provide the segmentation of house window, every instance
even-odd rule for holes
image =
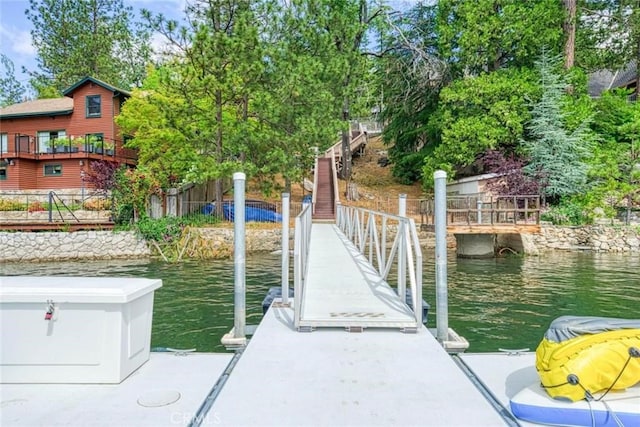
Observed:
[[[8,162],[4,161],[0,161],[0,181],[7,180],[7,170]]]
[[[62,174],[62,165],[60,164],[45,164],[44,167],[44,175],[47,176],[61,176]]]
[[[67,144],[66,137],[66,130],[58,130],[54,131],[38,131],[37,134],[38,153],[48,153],[61,152],[66,151]]]
[[[0,153],[7,153],[8,151],[8,134],[6,133],[0,133]]]
[[[88,118],[101,117],[101,95],[90,95],[86,97],[86,117]]]
[[[87,147],[89,152],[103,153],[104,137],[103,133],[94,133],[92,134],[85,134],[85,138]]]

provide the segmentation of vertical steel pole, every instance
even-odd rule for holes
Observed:
[[[240,171],[233,174],[234,186],[234,204],[233,209],[234,215],[234,338],[245,338],[245,327],[246,323],[245,314],[245,262],[245,185],[246,175]]]
[[[397,291],[400,298],[404,303],[406,296],[406,267],[407,263],[406,258],[406,251],[405,240],[408,238],[406,230],[403,222],[399,222],[397,232],[399,233],[398,260],[398,287]],[[398,215],[402,217],[406,217],[406,202],[407,194],[399,194],[398,211]]]
[[[436,304],[437,314],[436,318],[437,328],[437,338],[441,343],[448,339],[448,311],[447,276],[446,219],[446,172],[439,170],[434,173],[435,187],[435,229],[436,247],[435,251],[436,259]]]
[[[403,217],[406,216],[406,212],[407,194],[400,194],[399,196],[398,215]]]
[[[282,267],[282,278],[281,299],[283,304],[286,305],[290,302],[288,301],[289,287],[289,231],[290,197],[289,193],[283,193],[282,196]]]
[[[52,218],[53,200],[53,191],[50,191],[48,197],[49,206],[48,207],[48,222],[53,222]]]
[[[482,200],[477,200],[476,204],[477,210],[477,220],[478,224],[482,224],[482,210],[483,204]]]

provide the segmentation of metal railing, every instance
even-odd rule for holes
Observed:
[[[9,191],[0,193],[0,224],[5,223],[49,223],[54,222],[61,223],[83,223],[110,222],[111,200],[106,194],[90,192],[86,194],[82,191],[72,192],[28,192]]]
[[[414,219],[350,206],[338,205],[337,214],[337,225],[347,238],[351,240],[361,253],[368,258],[369,263],[377,270],[379,275],[386,281],[394,265],[397,272],[397,293],[404,302],[408,278],[411,292],[411,299],[417,327],[422,324],[422,254]],[[391,232],[395,227],[395,237]]]
[[[192,201],[186,202],[179,199],[178,202],[177,215],[186,218],[197,219],[199,223],[206,224],[216,224],[222,222],[233,222],[233,210],[223,209],[223,218],[216,215],[215,203],[211,201]],[[276,201],[257,201],[247,200],[244,205],[248,210],[255,209],[247,219],[247,222],[276,223],[280,223],[280,216],[283,216],[282,208],[282,204]],[[289,202],[289,215],[292,219],[303,210],[304,203],[300,202]],[[225,200],[224,205],[227,207],[233,206],[232,200]]]
[[[311,235],[312,221],[312,209],[311,204],[305,204],[300,214],[296,216],[295,220],[294,241],[294,325],[296,329],[299,328],[302,309],[302,304],[308,268],[308,259]]]
[[[43,136],[36,136],[17,133],[11,138],[7,137],[0,146],[0,158],[17,158],[40,159],[48,160],[54,158],[88,158],[124,161],[133,161],[137,159],[137,154],[136,150],[123,147],[124,142],[120,140],[105,138],[99,135],[91,134],[80,136],[61,136],[57,137]]]

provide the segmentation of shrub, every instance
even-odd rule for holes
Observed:
[[[555,225],[584,225],[593,223],[593,217],[589,215],[583,205],[573,200],[563,201],[560,205],[553,207],[541,215],[542,220],[551,222]]]
[[[38,212],[47,210],[47,209],[43,203],[38,201],[34,201],[29,204],[27,210],[29,212]]]
[[[178,238],[179,238],[185,225],[182,220],[182,218],[172,217],[164,217],[159,219],[143,218],[137,223],[137,227],[140,233],[146,240],[150,240],[158,242],[164,242],[169,243]]]
[[[26,205],[16,200],[10,199],[0,199],[0,211],[23,211],[26,209]]]
[[[91,199],[84,202],[84,209],[91,211],[110,210],[111,208],[111,200],[107,199]]]

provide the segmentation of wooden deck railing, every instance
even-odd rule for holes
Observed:
[[[479,195],[471,196],[447,196],[447,226],[460,225],[474,226],[525,225],[540,225],[541,200],[539,195],[523,195],[483,197]],[[422,228],[428,228],[434,225],[434,199],[421,200],[420,211]]]

